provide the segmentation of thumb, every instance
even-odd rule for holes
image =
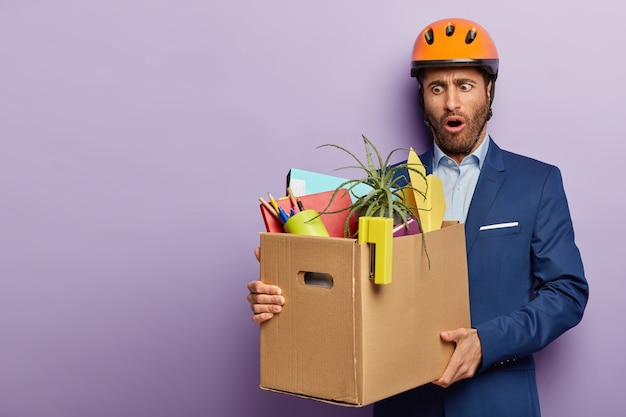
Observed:
[[[254,255],[255,254],[257,260],[260,260],[260,247],[256,247],[254,251]]]
[[[447,342],[451,342],[455,341],[456,337],[456,332],[452,330],[453,331],[442,331],[440,334],[442,341]]]

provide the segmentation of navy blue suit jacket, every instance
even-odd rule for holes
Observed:
[[[513,417],[531,417],[540,415],[532,354],[543,348],[581,320],[588,298],[588,288],[579,251],[574,240],[574,233],[560,172],[557,167],[502,150],[491,140],[470,206],[465,226],[472,326],[478,330],[483,352],[482,362],[475,377],[460,381],[445,389],[429,384],[377,403],[374,407],[374,416]],[[419,157],[432,172],[433,148]]]

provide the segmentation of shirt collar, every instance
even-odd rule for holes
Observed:
[[[482,142],[476,150],[465,158],[471,157],[478,161],[478,166],[481,170],[489,147],[490,137],[488,133]],[[433,172],[437,169],[442,159],[450,159],[434,142],[434,157]]]

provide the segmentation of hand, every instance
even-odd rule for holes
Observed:
[[[453,342],[456,346],[452,356],[441,378],[432,382],[435,384],[445,388],[460,380],[473,377],[482,359],[482,349],[480,339],[476,329],[464,328],[460,328],[455,330],[441,332],[440,337],[445,342]]]
[[[249,292],[247,299],[251,306],[253,313],[252,320],[259,324],[272,318],[276,314],[280,312],[285,301],[283,295],[282,297],[280,287],[266,284],[259,280],[255,280],[248,283],[247,287]],[[260,248],[255,248],[255,255],[259,260],[260,254]]]

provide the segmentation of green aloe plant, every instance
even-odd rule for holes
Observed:
[[[366,136],[362,134],[365,150],[366,159],[363,161],[350,151],[335,144],[324,144],[317,147],[334,147],[347,153],[356,161],[357,165],[344,166],[336,170],[351,169],[363,170],[364,176],[358,179],[349,179],[339,185],[333,194],[326,208],[322,213],[336,213],[349,210],[344,229],[344,237],[355,237],[358,232],[351,234],[350,227],[350,220],[355,217],[368,216],[390,217],[394,219],[394,225],[403,222],[408,229],[408,221],[410,217],[415,217],[421,232],[422,228],[418,218],[415,214],[420,208],[406,204],[406,194],[410,189],[425,197],[427,190],[421,190],[412,186],[408,177],[408,171],[417,173],[425,180],[423,172],[406,161],[394,164],[390,163],[392,156],[399,151],[409,151],[409,148],[397,148],[392,150],[384,160],[379,151]],[[333,212],[326,211],[339,191],[346,188],[354,198],[352,205]],[[354,188],[363,184],[368,186],[372,189],[365,195],[358,195],[354,193]]]

